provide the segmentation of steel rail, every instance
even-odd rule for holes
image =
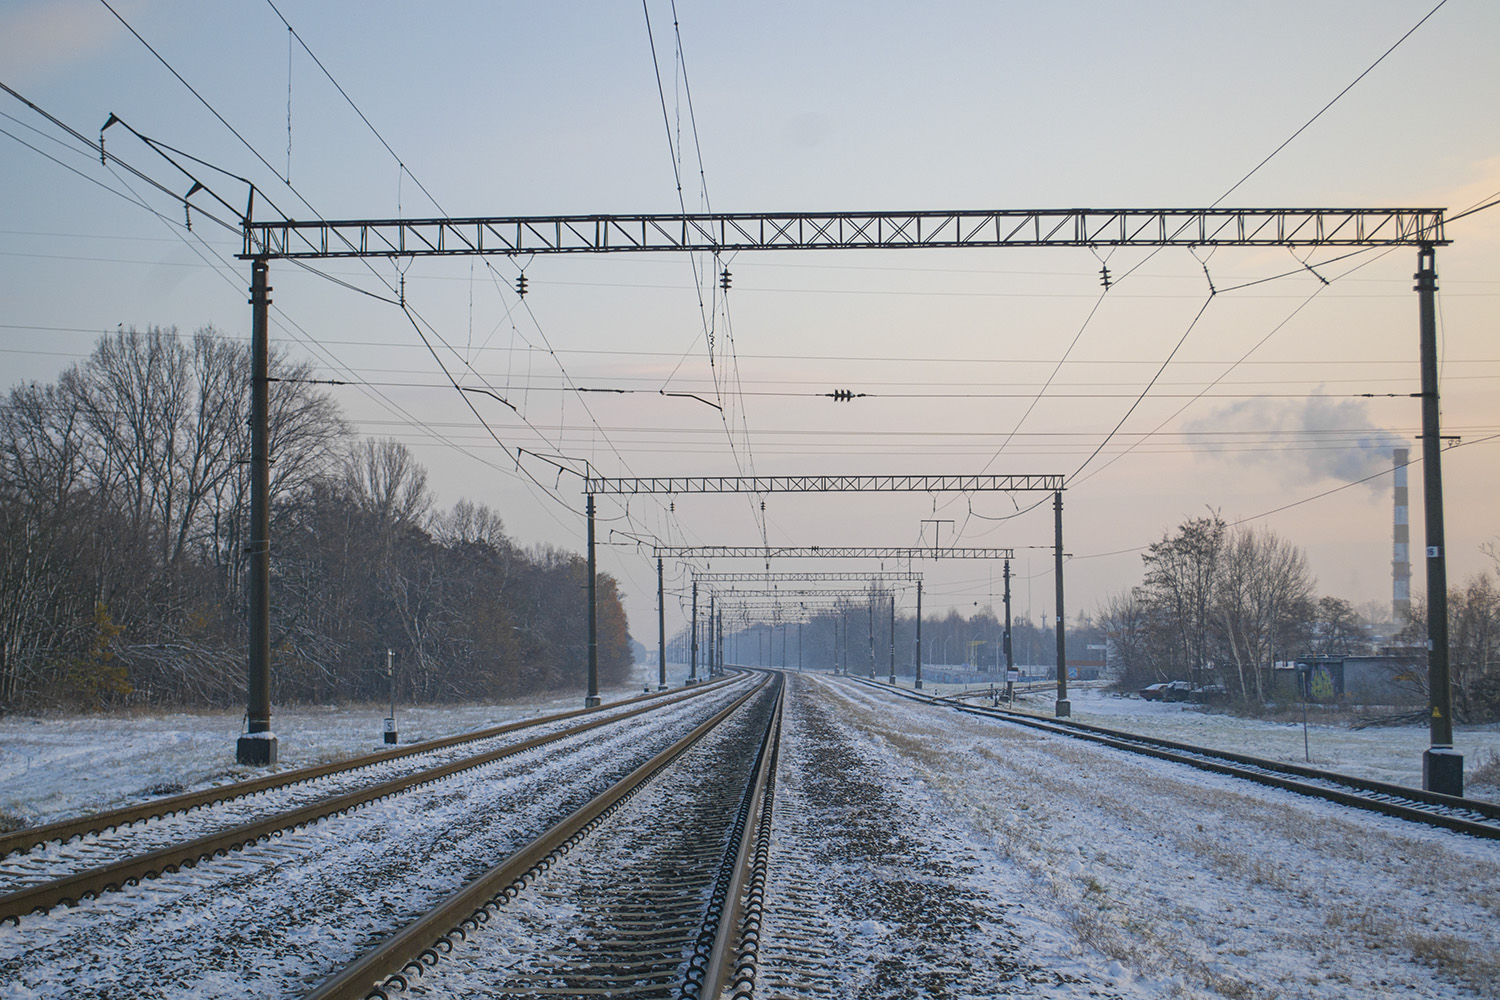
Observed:
[[[783,680],[772,718],[763,741],[753,787],[743,807],[746,819],[734,862],[732,879],[727,891],[727,903],[719,919],[713,947],[704,972],[704,997],[720,997],[726,989],[733,988],[735,996],[748,996],[753,990],[765,885],[768,867],[775,774],[778,763],[785,685]]]
[[[767,677],[724,708],[521,849],[448,898],[307,994],[304,1000],[358,1000],[382,995],[389,984],[404,988],[410,984],[408,974],[434,965],[454,947],[454,938],[465,941],[470,933],[489,921],[491,906],[514,898],[669,765],[748,702],[770,682]]]
[[[0,860],[15,852],[25,852],[52,841],[66,843],[74,838],[100,833],[225,802],[411,756],[491,738],[535,726],[563,721],[590,713],[609,711],[652,699],[669,698],[663,706],[707,688],[693,688],[671,692],[653,692],[595,707],[571,710],[446,737],[442,737],[320,765],[315,765],[221,786],[156,799],[148,802],[0,834]]]
[[[383,782],[215,833],[5,894],[0,897],[0,926],[7,920],[19,924],[21,916],[48,911],[57,905],[67,905],[193,865],[199,862],[363,806],[382,799],[576,735],[662,708],[683,699],[645,704],[620,714],[593,719],[563,730]]]
[[[1181,764],[1373,812],[1488,839],[1500,839],[1500,805],[1298,765],[1070,721],[1042,719],[1022,712],[974,705],[898,689],[865,678],[850,677],[858,683],[924,704],[949,706],[955,710],[1080,739],[1125,751]]]

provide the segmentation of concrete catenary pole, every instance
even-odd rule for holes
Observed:
[[[585,706],[590,708],[599,706],[601,702],[598,685],[597,602],[596,584],[595,499],[591,492],[586,498],[587,530],[587,601],[588,605],[587,692]]]
[[[920,691],[923,687],[922,674],[922,640],[921,635],[922,613],[921,607],[922,601],[922,581],[918,579],[917,584],[916,609],[916,642],[915,675],[914,688]]]
[[[896,597],[894,589],[890,593],[890,624],[889,647],[889,683],[893,685],[896,683],[895,640],[896,615],[895,610]]]
[[[667,690],[666,669],[666,652],[663,574],[663,560],[659,557],[657,561],[658,581],[658,614],[659,636],[659,679],[658,690]]]
[[[1014,701],[1014,682],[1011,678],[1014,665],[1012,634],[1011,588],[1010,586],[1011,576],[1010,559],[1005,559],[1003,570],[1003,582],[1004,626],[1002,641],[1006,670],[1006,696],[1009,701]]]
[[[1430,697],[1430,746],[1423,756],[1423,786],[1425,790],[1463,795],[1463,758],[1453,748],[1443,500],[1441,470],[1441,449],[1435,306],[1436,279],[1434,246],[1425,244],[1419,248],[1416,290],[1419,294],[1422,437],[1425,527],[1429,693]]]
[[[251,306],[252,318],[250,423],[251,427],[250,481],[251,511],[249,539],[246,548],[248,559],[249,644],[247,682],[247,731],[237,741],[237,763],[254,766],[268,766],[277,763],[278,745],[270,724],[270,496],[269,373],[268,321],[269,304],[268,265],[265,259],[252,260]]]
[[[1057,696],[1055,711],[1056,717],[1068,717],[1071,713],[1071,706],[1068,698],[1067,685],[1064,596],[1063,504],[1061,490],[1054,494],[1055,512],[1055,585],[1056,607],[1055,628],[1057,660]]]
[[[698,584],[695,578],[692,583],[691,612],[691,639],[689,684],[695,684],[697,680],[697,670],[699,650]]]

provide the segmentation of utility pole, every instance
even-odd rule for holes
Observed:
[[[896,683],[895,638],[896,615],[895,608],[896,599],[894,589],[890,593],[890,625],[889,648],[889,682],[892,686]]]
[[[696,578],[692,581],[691,616],[692,621],[691,630],[690,671],[688,685],[697,684],[697,671],[699,648],[698,584]]]
[[[667,689],[666,668],[666,645],[664,619],[663,560],[659,557],[657,561],[658,579],[659,656],[659,691]]]
[[[585,708],[593,708],[601,704],[598,687],[597,604],[596,585],[595,502],[594,495],[589,493],[586,502],[587,528],[587,591],[588,613],[587,690]]]
[[[1056,717],[1068,717],[1071,713],[1071,705],[1068,699],[1066,657],[1063,566],[1064,557],[1063,542],[1062,491],[1054,492],[1055,512],[1055,560],[1057,683]]]
[[[1434,245],[1422,244],[1419,249],[1415,288],[1419,295],[1422,434],[1428,628],[1428,664],[1430,703],[1430,746],[1423,756],[1423,789],[1459,796],[1463,795],[1463,756],[1453,750],[1443,499],[1442,493],[1440,419],[1435,310],[1436,275]]]
[[[1005,661],[1007,686],[1006,691],[1007,699],[1013,703],[1014,699],[1014,664],[1013,660],[1010,574],[1010,559],[1005,559],[1003,577],[1004,583],[1003,598],[1005,619],[1002,639]]]
[[[921,690],[923,686],[922,675],[922,640],[921,636],[922,614],[922,581],[918,580],[917,585],[916,608],[916,645],[915,668],[915,680],[914,685],[916,690]]]
[[[251,303],[252,307],[251,382],[251,460],[250,464],[251,506],[250,531],[246,549],[248,556],[249,640],[247,690],[247,732],[238,738],[236,754],[238,764],[269,767],[277,762],[278,744],[270,725],[270,568],[269,561],[270,539],[269,483],[270,479],[268,310],[271,303],[267,261],[263,258],[252,259]]]
[[[836,618],[831,620],[834,627],[834,648],[832,648],[832,658],[834,658],[834,673],[840,673],[843,668],[843,657],[838,656],[838,622],[840,619]]]
[[[716,676],[716,667],[721,651],[718,647],[719,644],[715,634],[716,622],[716,595],[710,592],[709,615],[709,650],[707,670],[710,679]]]
[[[798,650],[797,666],[799,673],[803,670],[803,638],[802,634],[803,630],[803,623],[800,619],[798,622],[798,642],[797,646]]]
[[[848,607],[844,606],[840,610],[842,625],[842,643],[840,647],[840,659],[843,671],[847,675],[851,666],[848,653],[849,638]]]
[[[873,680],[876,674],[874,627],[874,597],[872,592],[867,601],[869,616],[869,677]]]

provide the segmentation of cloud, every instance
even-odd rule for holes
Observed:
[[[45,0],[10,8],[0,15],[0,66],[5,67],[7,80],[20,87],[39,84],[68,73],[71,69],[120,41],[120,24],[98,4],[79,0]]]
[[[1378,427],[1369,420],[1365,401],[1316,395],[1296,404],[1273,400],[1255,399],[1230,404],[1185,425],[1195,451],[1219,456],[1238,465],[1273,469],[1278,479],[1288,485],[1359,481],[1391,467],[1393,448],[1410,447],[1402,436]],[[1389,489],[1388,483],[1376,479],[1367,485],[1376,492]]]

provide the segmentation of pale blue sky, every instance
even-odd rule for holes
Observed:
[[[1433,2],[711,4],[682,0],[676,5],[711,204],[716,211],[1205,205],[1217,199],[1432,8]],[[1072,472],[1116,422],[1204,303],[1202,264],[1183,250],[1162,253],[1111,292],[1040,404],[1017,422],[1098,298],[1098,260],[1083,250],[740,255],[729,308],[757,472],[975,472]],[[279,0],[277,5],[420,180],[453,215],[673,211],[678,204],[642,8],[634,3],[319,3]],[[406,272],[409,300],[465,358],[514,396],[551,441],[617,475],[734,471],[716,412],[650,395],[586,399],[601,436],[547,354],[517,348],[550,343],[577,384],[658,389],[685,353],[672,388],[712,391],[691,267],[686,259],[612,257],[531,262],[531,317],[513,309],[512,263],[417,262]],[[248,332],[247,268],[209,269],[181,237],[180,211],[158,196],[159,220],[0,134],[0,364],[5,383],[51,378],[117,323]],[[1400,250],[1367,264],[1297,311],[1318,284],[1310,274],[1218,297],[1125,430],[1248,430],[1316,419],[1410,435],[1419,420],[1415,400],[1264,398],[1274,393],[1412,392],[1417,376],[1414,253]],[[1226,203],[1238,205],[1467,207],[1499,189],[1500,4],[1453,0]],[[97,2],[7,0],[0,8],[0,79],[89,136],[114,112],[140,131],[257,181],[292,216],[312,215]],[[1209,506],[1234,520],[1336,487],[1351,465],[1334,452],[1208,452],[1202,436],[1147,443],[1069,491],[1067,549],[1083,557],[1139,546]],[[287,170],[288,36],[269,5],[133,1],[115,6],[280,172]],[[325,218],[437,213],[298,47],[291,57],[291,182]],[[1498,210],[1454,225],[1438,257],[1445,349],[1445,421],[1468,441],[1496,432]],[[438,384],[443,378],[399,310],[278,264],[273,299],[306,334],[275,331],[296,353],[374,381]],[[1389,599],[1390,501],[1385,483],[1345,491],[1261,521],[1307,549],[1323,590],[1358,600]],[[337,396],[366,433],[402,437],[431,468],[444,505],[464,494],[497,507],[518,539],[582,547],[582,521],[514,476],[455,452],[356,388]],[[931,497],[769,498],[769,538],[780,544],[913,544]],[[1477,546],[1500,533],[1495,443],[1454,450],[1446,460],[1452,578],[1487,566]],[[704,544],[759,541],[746,501],[696,497],[669,514],[646,502],[615,522]],[[382,386],[383,397],[502,469],[506,463],[450,389]],[[671,4],[650,3],[669,119],[682,124],[686,205],[702,207],[687,108],[675,68]],[[971,545],[1050,545],[1050,511],[995,525],[938,498]],[[1138,556],[1079,559],[1068,572],[1073,611],[1139,578]],[[634,551],[619,548],[601,562],[623,578],[634,634],[654,640],[654,572]],[[990,602],[987,566],[929,567],[929,609]],[[26,129],[56,132],[7,96],[0,125],[112,188],[122,184],[98,164]],[[1207,263],[1218,288],[1295,266],[1286,252],[1220,250]],[[1285,320],[1286,324],[1220,387],[1234,397],[1179,406]],[[116,127],[110,149],[177,187],[170,169]],[[377,291],[394,269],[333,261],[327,271]],[[509,444],[544,446],[500,407],[488,414]],[[1051,603],[1045,557],[1031,555],[1032,613]],[[823,392],[845,387],[885,395],[853,403],[755,392]],[[238,244],[200,219],[194,230],[229,256]],[[1109,262],[1117,276],[1145,255],[1121,250]],[[1013,510],[1002,498],[980,498],[978,515]],[[959,399],[957,392],[1013,392],[1017,398]]]

